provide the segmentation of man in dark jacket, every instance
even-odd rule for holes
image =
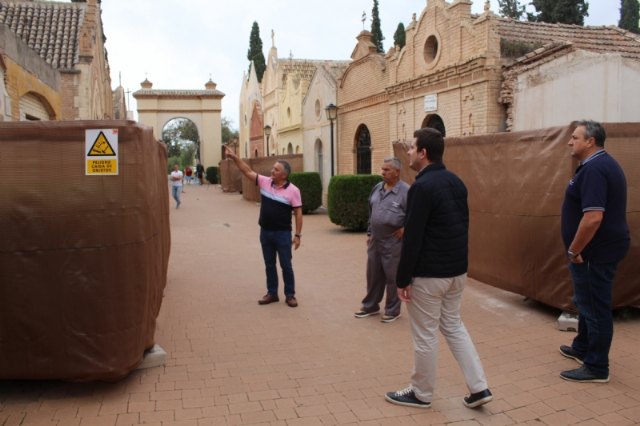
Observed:
[[[414,344],[414,367],[410,386],[402,390],[387,393],[385,397],[390,402],[395,404],[423,408],[430,408],[435,386],[437,366],[438,344],[437,330],[441,330],[463,373],[470,395],[463,398],[463,403],[471,409],[489,402],[492,398],[478,353],[460,317],[461,299],[467,276],[468,256],[468,228],[469,218],[467,202],[467,190],[463,182],[454,174],[448,171],[442,161],[444,150],[444,139],[439,131],[427,127],[416,131],[409,151],[410,167],[418,172],[415,182],[408,191],[407,212],[401,255],[396,278],[399,298],[407,304]]]

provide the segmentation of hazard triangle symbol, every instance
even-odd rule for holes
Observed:
[[[98,135],[89,152],[87,155],[90,156],[115,156],[116,154],[102,130]]]

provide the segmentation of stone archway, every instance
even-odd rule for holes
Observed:
[[[29,92],[20,97],[19,101],[20,119],[22,121],[37,121],[44,120],[46,121],[55,119],[55,113],[53,108],[45,97],[35,92]]]
[[[216,89],[216,84],[210,80],[205,84],[205,90],[168,90],[152,89],[153,84],[146,79],[141,84],[141,89],[133,94],[137,102],[138,122],[150,126],[154,129],[154,134],[157,139],[161,138],[164,125],[174,118],[186,118],[192,121],[197,127],[200,139],[200,148],[199,157],[204,167],[217,166],[222,158],[221,125],[221,100],[226,95]]]

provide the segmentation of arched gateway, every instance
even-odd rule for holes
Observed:
[[[151,82],[146,79],[141,84],[141,89],[133,94],[137,102],[138,119],[140,123],[153,127],[155,137],[159,140],[162,136],[162,130],[169,121],[175,118],[188,118],[196,125],[200,139],[200,147],[199,158],[204,167],[217,166],[222,157],[221,130],[221,100],[226,95],[216,89],[216,84],[210,80],[205,84],[205,90],[153,90]]]

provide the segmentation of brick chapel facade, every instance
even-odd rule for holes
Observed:
[[[412,140],[414,129],[425,127],[435,127],[448,136],[466,136],[499,132],[523,127],[514,126],[514,121],[555,104],[558,97],[590,97],[590,91],[578,88],[560,93],[549,84],[544,98],[531,88],[532,77],[545,82],[554,77],[545,74],[544,63],[563,55],[565,62],[575,61],[575,51],[584,51],[597,56],[603,63],[622,62],[615,69],[621,69],[628,75],[625,86],[640,82],[637,65],[640,58],[640,38],[616,27],[585,27],[570,25],[520,22],[494,15],[486,1],[484,12],[478,15],[471,13],[472,2],[468,0],[428,0],[418,19],[415,14],[406,29],[406,45],[401,49],[394,47],[385,54],[378,53],[371,40],[371,33],[364,31],[358,35],[351,62],[339,80],[337,95],[338,107],[338,174],[376,173],[384,158],[393,154],[393,142]],[[621,88],[614,93],[617,111],[633,110],[634,101],[624,94],[627,89]],[[612,121],[629,120],[628,116],[611,114],[612,107],[608,112],[588,118]],[[517,95],[528,84],[527,104],[517,102]],[[557,125],[548,117],[543,120],[529,120],[537,125]],[[602,91],[611,99],[610,85],[602,84]],[[606,74],[606,68],[600,66],[592,75]],[[529,72],[529,83],[517,77]],[[560,41],[562,49],[556,47]]]

